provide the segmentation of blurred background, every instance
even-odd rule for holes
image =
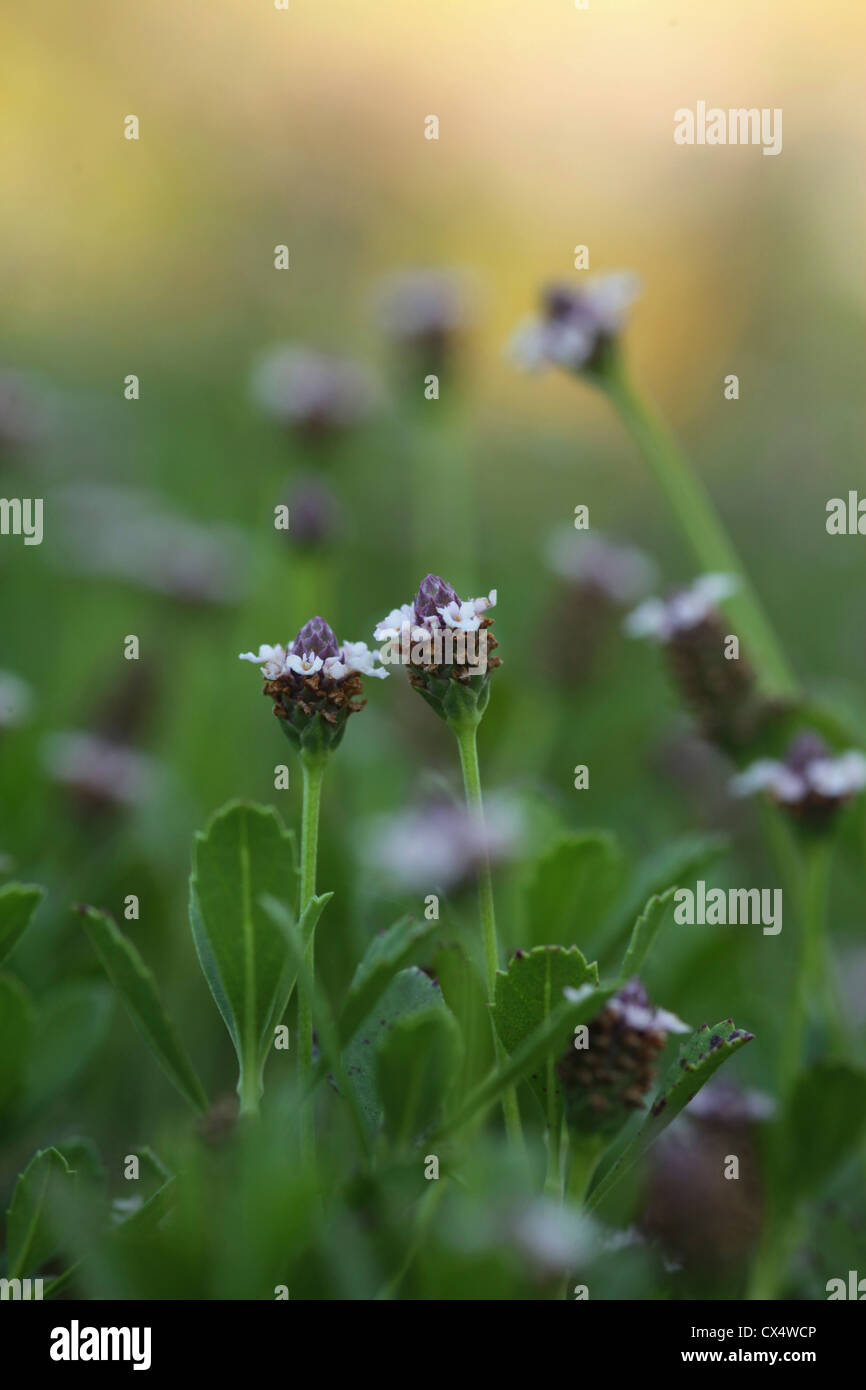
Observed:
[[[714,881],[770,885],[752,812],[730,807],[724,765],[691,733],[654,649],[620,633],[628,602],[693,576],[689,558],[635,450],[602,398],[580,380],[522,374],[507,358],[508,338],[550,280],[579,284],[573,248],[588,245],[591,273],[634,268],[644,284],[626,339],[635,370],[660,403],[713,494],[800,675],[856,720],[866,714],[863,538],[826,536],[825,502],[863,484],[864,11],[852,1],[736,0],[726,4],[527,0],[351,3],[154,0],[133,6],[51,3],[4,15],[0,62],[3,139],[0,494],[45,499],[43,545],[1,537],[0,866],[4,875],[44,884],[48,895],[12,962],[46,1018],[64,1013],[67,990],[100,975],[69,906],[86,899],[121,916],[128,893],[141,899],[134,932],[214,1092],[232,1090],[232,1061],[196,967],[185,915],[190,838],[219,806],[236,795],[274,804],[294,824],[301,779],[242,651],[289,638],[318,611],[346,638],[371,641],[374,622],[411,597],[427,570],[444,574],[464,598],[499,588],[496,629],[503,661],[480,738],[488,794],[518,808],[526,854],[563,830],[610,829],[633,865],[675,836],[717,831],[734,837]],[[455,785],[453,746],[399,673],[368,686],[369,708],[352,720],[325,799],[321,885],[338,893],[320,961],[328,989],[340,994],[369,935],[432,890],[408,884],[380,821]],[[113,1163],[136,1136],[171,1123],[177,1101],[107,997],[88,1012],[91,1065],[57,1083],[45,1103],[10,1126],[0,1173],[3,1192],[32,1148],[78,1128],[94,1134]],[[728,1015],[773,1039],[786,963],[774,940],[744,929],[682,931],[654,967],[653,994],[689,1021]],[[673,111],[696,104],[783,108],[784,151],[675,146]],[[850,979],[863,965],[859,827],[834,883],[833,928]],[[570,523],[576,505],[589,506],[592,531],[641,554],[637,575],[620,550],[577,560]],[[516,946],[520,868],[504,867],[500,907],[508,949]],[[772,1089],[771,1053],[755,1046],[737,1063],[743,1078]],[[290,790],[274,790],[275,764],[291,765]],[[423,399],[427,372],[441,375],[440,400]],[[590,766],[590,790],[572,788],[577,763]],[[740,376],[740,400],[723,399],[727,374]],[[591,917],[573,936],[593,956]],[[293,515],[288,533],[273,527],[279,503]],[[387,278],[414,271],[442,273],[437,281]],[[127,115],[139,117],[140,139],[123,138]],[[274,269],[276,246],[289,247],[290,269]],[[428,115],[439,117],[439,140],[423,138]],[[128,375],[139,377],[140,399],[123,396]],[[128,636],[139,638],[139,660],[123,658]]]

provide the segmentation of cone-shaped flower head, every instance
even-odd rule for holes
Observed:
[[[444,720],[452,724],[468,717],[477,720],[483,713],[489,694],[489,671],[502,663],[492,654],[498,645],[491,633],[492,619],[486,616],[487,610],[496,605],[497,591],[476,599],[461,600],[453,587],[441,577],[430,573],[421,583],[412,603],[394,609],[375,627],[374,638],[386,644],[379,653],[385,663],[405,665],[411,683]]]
[[[821,831],[831,824],[841,806],[866,787],[866,758],[860,751],[850,750],[840,755],[833,755],[820,735],[806,730],[795,737],[784,760],[759,759],[731,781],[731,790],[735,796],[746,796],[765,790],[776,803],[788,810],[807,830]]]
[[[519,364],[529,369],[557,366],[573,372],[603,373],[626,319],[627,311],[640,289],[639,279],[630,272],[619,272],[587,280],[583,286],[558,285],[548,288],[543,294],[541,315],[520,325],[512,340],[511,354]]]
[[[377,656],[362,642],[338,641],[332,629],[322,617],[316,616],[303,625],[293,641],[286,646],[260,646],[258,652],[241,653],[239,658],[259,665],[265,679],[264,693],[274,701],[273,708],[286,735],[299,751],[326,752],[336,747],[342,739],[349,714],[364,706],[362,676],[386,677],[388,672],[377,664]]]
[[[589,1024],[587,1049],[576,1048],[571,1044],[556,1066],[563,1094],[566,1119],[581,1135],[613,1136],[635,1110],[643,1107],[654,1076],[654,1062],[664,1047],[669,1032],[689,1032],[689,1027],[671,1013],[652,1006],[643,984],[636,976],[613,996],[599,1015]]]
[[[630,614],[623,625],[630,636],[651,638],[665,647],[671,673],[686,705],[692,710],[706,738],[731,753],[751,745],[774,710],[759,693],[751,666],[743,656],[726,653],[728,631],[716,605],[736,592],[736,579],[725,574],[708,574],[697,579],[690,587],[678,589],[666,599],[649,598]]]

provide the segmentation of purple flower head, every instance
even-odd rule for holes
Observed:
[[[522,366],[533,368],[555,365],[572,371],[591,370],[602,367],[606,349],[616,338],[624,325],[627,310],[638,291],[637,277],[629,273],[616,273],[589,280],[579,287],[560,285],[550,287],[543,293],[540,317],[525,324],[519,329],[512,343],[513,354]]]
[[[414,599],[414,607],[416,618],[420,623],[429,618],[440,622],[439,610],[453,602],[459,605],[460,601],[455,590],[442,578],[431,573],[421,583]]]
[[[300,629],[292,645],[293,652],[300,656],[311,654],[322,659],[339,657],[340,649],[335,633],[321,616],[316,616],[307,621]]]
[[[570,1044],[555,1068],[563,1096],[567,1122],[580,1133],[613,1136],[623,1125],[633,1111],[643,1109],[654,1075],[654,1062],[664,1047],[669,1032],[689,1032],[688,1026],[670,1012],[653,1007],[641,981],[635,976],[619,990],[589,1025],[589,1047],[581,1049]],[[566,992],[569,998],[580,991]]]
[[[839,754],[831,753],[819,734],[804,730],[793,739],[784,760],[760,758],[732,780],[730,789],[735,796],[745,796],[764,791],[801,821],[805,829],[820,831],[828,827],[843,804],[866,787],[866,757],[858,749]]]

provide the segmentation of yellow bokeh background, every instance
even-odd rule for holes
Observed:
[[[524,390],[502,363],[502,345],[546,278],[574,278],[573,246],[589,245],[592,271],[635,266],[648,288],[633,327],[635,350],[653,385],[685,416],[702,408],[704,376],[736,369],[736,350],[752,323],[796,302],[805,335],[810,317],[862,309],[863,170],[866,117],[862,94],[866,12],[856,0],[737,0],[713,6],[706,1],[591,0],[586,11],[565,0],[290,0],[286,12],[266,0],[91,0],[73,6],[55,1],[7,13],[3,27],[0,115],[4,134],[3,261],[6,356],[70,367],[90,357],[99,372],[130,348],[195,375],[242,360],[258,341],[289,335],[352,351],[368,347],[367,289],[378,274],[399,265],[458,264],[474,274],[480,297],[479,399],[528,414],[570,408],[557,386]],[[720,106],[782,107],[785,147],[776,159],[757,148],[682,148],[673,142],[673,111],[700,100]],[[292,270],[279,276],[271,263],[277,242],[290,245]],[[139,116],[141,140],[123,139],[123,118]],[[440,140],[424,140],[426,115],[440,118]]]

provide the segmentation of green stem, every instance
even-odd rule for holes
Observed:
[[[321,790],[325,767],[325,757],[301,754],[303,783],[300,861],[300,914],[304,911],[311,898],[315,896]],[[305,1091],[311,1081],[313,1052],[313,1031],[312,987],[315,978],[314,932],[305,946],[306,976],[298,981],[299,1066],[302,1087]],[[305,1159],[313,1160],[315,1155],[315,1140],[312,1102],[308,1099],[301,1107],[301,1152]]]
[[[780,1093],[784,1097],[788,1096],[805,1061],[807,1031],[810,1015],[820,1014],[829,1033],[835,1038],[839,1025],[831,994],[826,945],[826,916],[831,856],[831,846],[827,841],[819,840],[807,846],[801,870],[800,889],[800,935],[780,1064]]]
[[[489,859],[485,849],[478,875],[479,905],[488,999],[492,1005],[494,999],[496,976],[499,965],[499,954],[495,920],[492,880]],[[477,749],[477,735],[478,719],[467,720],[459,725],[452,725],[457,739],[467,806],[481,828],[481,844],[485,844],[483,804]],[[522,1130],[515,1086],[508,1086],[502,1096],[507,1134],[514,1145],[522,1147]],[[491,1017],[496,1055],[500,1062],[504,1060],[504,1050],[493,1025]]]
[[[745,645],[765,694],[790,700],[798,695],[798,687],[776,637],[708,493],[675,442],[658,410],[634,387],[618,355],[612,358],[607,371],[598,378],[623,422],[644,455],[669,502],[682,531],[703,571],[735,575],[740,585],[726,606]]]

